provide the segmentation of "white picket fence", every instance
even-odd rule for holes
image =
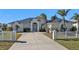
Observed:
[[[16,31],[1,31],[0,34],[0,40],[7,40],[16,41]]]
[[[61,39],[74,38],[79,38],[79,33],[78,35],[77,31],[73,32],[69,31],[61,32],[56,32],[54,29],[52,32],[52,39]]]

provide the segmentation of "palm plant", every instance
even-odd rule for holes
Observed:
[[[46,20],[47,18],[46,14],[43,13],[42,12],[40,16],[44,19]]]
[[[21,26],[17,25],[15,26],[17,31],[18,31],[18,30],[20,27]]]
[[[3,24],[2,28],[4,32],[5,30],[6,32],[7,26],[7,24]]]
[[[41,17],[39,16],[35,17],[37,18],[40,23],[40,21]]]
[[[55,16],[51,16],[51,20],[56,20],[57,18],[56,14]]]
[[[67,16],[67,15],[70,10],[70,9],[67,10],[63,9],[62,10],[58,10],[57,14],[58,13],[61,17],[62,16],[63,21],[64,19],[64,25],[65,23],[65,16]]]
[[[0,31],[2,31],[2,24],[0,24]]]
[[[65,18],[70,10],[70,9],[67,10],[63,9],[62,10],[58,10],[58,12],[57,13],[63,18],[61,19],[65,22],[62,24],[65,32],[66,29]]]
[[[39,22],[43,20],[44,20],[46,24],[45,25],[45,29],[47,32],[47,15],[43,13],[41,13],[40,16],[35,17],[37,18]]]
[[[71,18],[77,20],[79,23],[79,14],[75,13],[73,17]]]
[[[46,24],[45,25],[45,31],[48,32],[47,21],[47,15],[43,13],[41,13],[40,17],[45,20]]]

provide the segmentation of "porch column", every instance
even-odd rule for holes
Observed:
[[[39,33],[39,26],[40,26],[38,21],[37,24],[37,30]]]
[[[31,32],[33,30],[32,27],[32,21],[31,24]]]

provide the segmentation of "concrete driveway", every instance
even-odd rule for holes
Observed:
[[[29,33],[23,33],[23,35],[18,39],[22,41],[27,41],[27,43],[14,43],[12,47],[11,46],[10,50],[68,50],[66,48],[54,41],[43,34],[44,33],[38,32],[33,32]]]

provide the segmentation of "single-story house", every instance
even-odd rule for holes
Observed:
[[[61,30],[61,25],[65,22],[63,20],[59,19],[54,19],[56,20],[52,20],[48,21],[47,26],[48,24],[49,31],[51,34],[52,30],[62,31]],[[78,30],[79,31],[78,27],[79,29],[79,27],[77,22],[73,20],[74,21],[65,20],[66,27],[68,31],[69,31],[72,26],[76,26]]]
[[[51,33],[52,30],[56,30],[61,31],[61,26],[64,22],[64,21],[58,18],[58,19],[51,20],[41,19],[43,18],[39,19],[36,17],[34,18],[27,18],[23,20],[15,21],[8,24],[10,26],[14,29],[12,30],[15,30],[19,32],[22,32],[26,30],[28,31],[26,32],[30,31],[35,32],[39,32],[42,28],[44,26],[44,27],[44,29],[49,31]],[[71,30],[69,29],[73,26],[76,26],[78,29],[79,32],[79,27],[77,21],[73,21],[65,20],[65,22],[67,30]],[[43,25],[47,25],[46,26],[48,28],[45,28],[46,27]],[[18,27],[18,28],[17,29],[17,27]]]
[[[26,29],[27,31],[28,29],[33,32],[39,32],[42,26],[42,25],[46,24],[46,20],[44,19],[39,19],[39,20],[36,18],[28,18],[23,20],[22,20],[9,23],[10,26],[11,24],[11,27],[15,30],[20,31],[18,32],[22,32]],[[18,27],[18,29],[16,29],[16,24]]]

